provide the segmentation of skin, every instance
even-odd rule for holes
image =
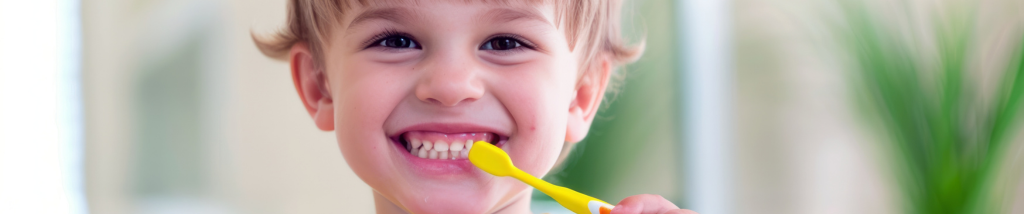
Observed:
[[[517,167],[540,178],[553,168],[565,146],[580,141],[585,137],[601,102],[613,66],[605,55],[599,55],[591,71],[580,71],[578,53],[571,51],[562,29],[554,25],[554,12],[549,5],[501,5],[440,1],[422,1],[413,6],[356,7],[344,15],[338,25],[333,26],[326,42],[322,66],[317,66],[307,44],[301,42],[291,47],[290,58],[293,80],[305,106],[318,128],[327,131],[336,130],[339,146],[347,162],[359,177],[373,188],[377,213],[529,213],[530,189],[519,181],[505,177],[495,177],[478,170],[451,173],[434,171],[412,164],[393,139],[416,124],[431,123],[449,124],[455,123],[485,126],[508,140],[503,147]],[[656,195],[638,195],[627,198],[618,204],[613,213],[691,213]],[[497,50],[491,41],[511,39],[521,46],[507,50]],[[389,36],[381,37],[384,32],[398,32]]]

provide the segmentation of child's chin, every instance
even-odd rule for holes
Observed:
[[[407,198],[402,203],[407,209],[413,213],[432,213],[471,214],[486,213],[495,205],[496,199],[472,193],[453,191],[446,191],[443,193],[430,194]]]

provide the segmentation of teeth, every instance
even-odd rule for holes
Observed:
[[[464,143],[462,142],[452,142],[449,148],[449,150],[457,154],[457,152],[461,151],[464,147]]]
[[[447,140],[454,140],[451,135],[441,135],[444,137],[440,137],[423,138],[419,138],[414,133],[411,137],[407,137],[405,147],[413,156],[426,159],[452,160],[467,159],[469,151],[471,150],[474,143],[481,137],[485,138],[489,135],[484,135],[472,134],[472,139],[466,139],[464,138],[450,142]],[[468,136],[463,133],[463,137]]]
[[[436,143],[435,141],[434,147],[433,149],[438,151],[441,152],[445,152],[449,150],[449,146],[446,142],[442,141],[437,141]]]
[[[419,148],[422,144],[422,142],[418,139],[412,139],[411,142],[411,147],[414,149]]]
[[[432,150],[433,146],[433,145],[434,144],[429,141],[422,141],[423,145],[422,149],[425,150]]]

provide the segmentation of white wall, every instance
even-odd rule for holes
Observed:
[[[84,89],[86,126],[86,185],[91,213],[371,213],[373,209],[370,189],[351,172],[338,151],[332,133],[322,132],[315,128],[296,95],[285,63],[267,59],[256,50],[249,36],[250,29],[265,32],[275,29],[285,22],[285,0],[217,1],[171,1],[96,0],[83,2]],[[139,194],[136,189],[138,163],[133,153],[138,139],[137,107],[139,73],[156,57],[183,44],[182,38],[195,35],[204,38],[201,84],[202,133],[205,168],[203,189],[196,194],[168,195]]]

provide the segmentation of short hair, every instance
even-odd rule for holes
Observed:
[[[622,0],[520,0],[535,3],[555,3],[555,25],[565,29],[570,50],[582,49],[581,69],[588,69],[600,53],[604,52],[616,66],[634,61],[642,54],[644,46],[642,40],[635,45],[627,45],[620,32],[620,17]],[[251,35],[260,51],[265,55],[275,59],[286,60],[292,46],[298,42],[307,42],[311,50],[316,66],[322,66],[325,42],[331,27],[337,24],[342,14],[356,4],[367,6],[392,3],[396,0],[289,0],[286,26],[275,33],[265,36]],[[517,0],[479,0],[490,2],[506,4]],[[461,0],[469,2],[474,0]]]

